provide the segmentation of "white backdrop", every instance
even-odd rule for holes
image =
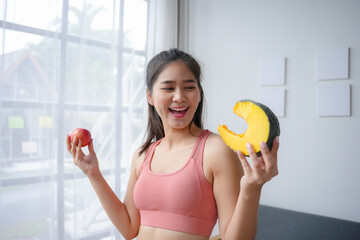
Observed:
[[[207,127],[216,132],[217,124],[226,124],[235,131],[242,132],[246,126],[245,122],[233,114],[232,109],[237,100],[245,98],[257,100],[259,96],[258,73],[258,61],[263,58],[272,57],[286,57],[286,112],[284,118],[280,118],[281,130],[279,158],[280,175],[265,186],[261,200],[261,204],[360,222],[360,158],[357,151],[360,140],[360,69],[358,69],[360,52],[360,34],[358,30],[360,2],[348,0],[289,1],[283,0],[261,1],[240,1],[236,0],[216,1],[189,1],[188,36],[188,50],[202,61],[204,68],[204,88],[207,101]],[[319,117],[317,112],[318,102],[318,87],[325,82],[316,80],[316,52],[319,48],[350,47],[350,79],[327,81],[326,84],[348,83],[352,85],[351,100],[351,117]]]

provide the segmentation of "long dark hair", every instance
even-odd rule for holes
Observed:
[[[201,100],[200,101],[197,109],[191,122],[189,128],[193,122],[199,129],[203,129],[203,122],[202,118],[204,99],[204,95],[203,90],[201,84],[201,68],[198,62],[189,54],[185,52],[175,48],[169,50],[161,52],[152,58],[149,62],[147,66],[146,77],[146,85],[150,95],[153,89],[154,84],[157,79],[159,75],[165,68],[169,64],[176,61],[183,61],[192,72],[194,75],[198,86],[200,91]],[[146,135],[146,139],[144,143],[140,148],[139,155],[141,155],[149,146],[153,141],[157,141],[165,136],[162,120],[156,111],[155,107],[148,103],[148,121]]]

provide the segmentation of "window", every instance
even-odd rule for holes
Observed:
[[[93,136],[95,148],[103,174],[114,191],[122,199],[126,187],[131,156],[135,146],[139,146],[143,138],[145,91],[144,74],[147,52],[148,0],[38,0],[34,1],[20,0],[1,0],[0,7],[0,134],[0,239],[122,239],[108,219],[86,177],[73,163],[65,145],[65,137],[73,128],[80,127],[89,129]]]

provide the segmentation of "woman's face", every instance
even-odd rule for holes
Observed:
[[[161,118],[163,123],[165,132],[167,128],[180,129],[187,127],[191,122],[197,109],[199,103],[201,99],[200,91],[195,76],[183,61],[176,61],[167,65],[159,75],[154,84],[152,93],[147,93],[149,103],[154,107]]]

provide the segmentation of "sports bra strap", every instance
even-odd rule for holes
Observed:
[[[205,178],[203,167],[203,156],[205,144],[208,137],[211,133],[209,130],[204,130],[200,135],[198,141],[196,145],[196,149],[195,149],[192,157],[195,162],[196,167],[197,171],[199,174],[204,176]]]
[[[151,159],[150,155],[153,155],[155,148],[157,145],[159,141],[155,141],[157,142],[152,142],[150,145],[145,157],[142,163],[138,174],[139,177],[143,169],[146,164],[146,162],[150,161]]]

